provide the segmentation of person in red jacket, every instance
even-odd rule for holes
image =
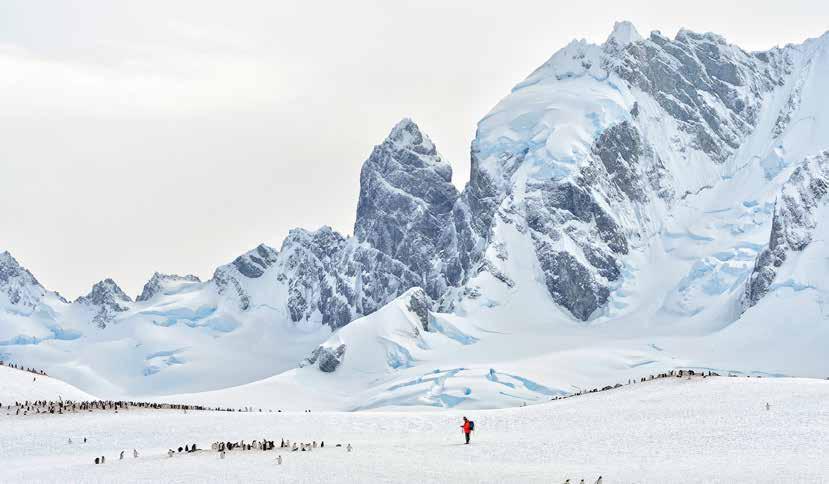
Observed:
[[[469,444],[470,440],[470,435],[474,428],[474,424],[469,420],[465,417],[463,417],[463,425],[460,426],[465,436],[466,442],[464,443]]]

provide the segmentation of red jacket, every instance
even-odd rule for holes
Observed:
[[[460,427],[463,429],[464,433],[468,433],[467,434],[471,433],[471,425],[469,421],[467,421]]]

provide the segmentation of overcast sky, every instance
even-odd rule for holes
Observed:
[[[387,1],[145,1],[140,2],[0,0],[0,250],[9,250],[49,288],[74,298],[87,292],[94,282],[110,276],[134,297],[153,272],[192,273],[208,279],[215,268],[262,242],[278,247],[289,228],[329,225],[346,234],[352,232],[361,163],[401,117],[413,117],[453,166],[458,187],[468,179],[470,145],[477,121],[514,85],[574,37],[602,43],[616,20],[631,19],[643,35],[654,29],[673,36],[680,27],[716,32],[747,50],[761,50],[818,36],[829,28],[829,1],[806,0],[733,2],[557,1]]]

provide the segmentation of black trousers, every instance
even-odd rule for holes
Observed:
[[[470,441],[470,434],[472,433],[465,433],[466,444],[468,444]]]

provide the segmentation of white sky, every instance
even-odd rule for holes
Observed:
[[[193,273],[209,279],[214,268],[262,242],[278,247],[289,228],[329,225],[344,233],[352,233],[361,163],[401,117],[413,117],[453,165],[459,188],[468,179],[470,145],[477,121],[513,86],[574,37],[603,42],[616,20],[631,19],[643,35],[655,29],[672,36],[680,27],[716,32],[747,50],[760,50],[820,35],[829,28],[829,2],[813,0],[723,2],[567,1],[417,1],[415,6],[393,1],[242,1],[228,2],[144,0],[140,2],[1,0],[0,13],[0,250],[9,250],[49,288],[75,299],[101,278],[112,277],[134,297],[153,272]]]

